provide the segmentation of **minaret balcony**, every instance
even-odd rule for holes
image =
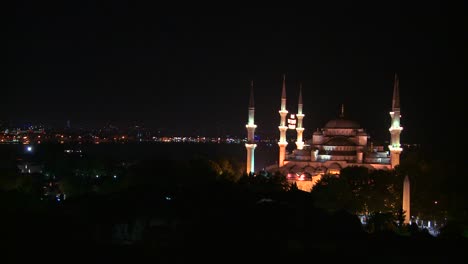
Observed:
[[[390,130],[388,131],[393,132],[401,132],[403,129],[403,127],[392,127],[388,129]]]
[[[297,141],[296,143],[297,149],[302,150],[304,146],[304,142],[300,141],[301,142]]]
[[[257,145],[252,143],[246,143],[245,146],[247,149],[255,149]]]
[[[398,153],[403,151],[403,150],[402,148],[398,146],[397,148],[397,146],[393,146],[389,145],[388,147],[389,147],[390,152],[396,152]]]
[[[289,144],[285,141],[283,143],[281,140],[280,142],[278,142],[279,147],[285,147]]]

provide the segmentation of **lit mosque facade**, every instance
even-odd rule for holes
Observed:
[[[306,191],[310,191],[315,183],[325,174],[339,174],[342,168],[353,166],[362,166],[372,169],[380,169],[389,170],[395,168],[399,163],[401,151],[400,134],[403,129],[400,125],[400,116],[399,83],[398,76],[395,75],[392,106],[390,113],[391,123],[389,130],[391,137],[390,144],[387,151],[383,146],[375,146],[368,141],[369,135],[357,122],[345,118],[344,105],[341,106],[341,113],[338,118],[328,121],[324,127],[314,132],[311,139],[303,140],[303,133],[305,129],[302,122],[305,115],[303,114],[302,89],[300,86],[298,102],[298,113],[289,113],[286,107],[286,93],[285,76],[283,76],[283,82],[281,100],[279,132],[279,156],[278,163],[265,168],[269,173],[278,171],[287,176],[288,180],[296,183],[299,189]],[[246,146],[247,152],[247,174],[254,173],[254,151],[256,146],[254,140],[254,131],[256,127],[254,122],[253,85],[252,83],[249,107],[249,121],[246,126],[248,134]],[[288,153],[286,149],[288,142],[286,135],[288,130],[296,130],[296,136],[295,149]]]

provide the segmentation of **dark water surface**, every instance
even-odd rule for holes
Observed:
[[[116,144],[111,143],[105,144],[46,144],[32,145],[32,150],[28,151],[27,146],[20,144],[4,144],[0,145],[0,160],[14,160],[23,159],[34,160],[39,162],[48,158],[64,154],[66,150],[76,151],[81,149],[81,154],[89,158],[121,160],[128,161],[156,159],[186,160],[196,157],[204,157],[215,160],[223,158],[233,160],[241,163],[245,163],[246,157],[246,150],[244,144],[210,143],[143,143],[138,143]],[[278,149],[276,144],[269,145],[265,144],[259,144],[255,151],[255,169],[259,170],[265,167],[277,163]]]

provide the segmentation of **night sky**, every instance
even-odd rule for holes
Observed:
[[[467,6],[462,3],[421,2],[413,6],[392,1],[378,1],[379,5],[360,5],[353,1],[335,2],[325,5],[309,2],[306,7],[270,4],[259,9],[225,2],[222,6],[183,5],[175,6],[140,4],[135,1],[111,1],[98,4],[93,1],[67,1],[51,4],[41,1],[16,1],[16,7],[8,17],[7,46],[7,86],[2,89],[2,102],[0,106],[0,120],[11,122],[38,122],[63,127],[68,119],[73,126],[101,126],[109,122],[121,126],[139,123],[146,127],[171,131],[180,135],[246,135],[250,81],[254,79],[257,133],[262,136],[278,136],[279,115],[282,75],[286,73],[288,110],[296,113],[299,82],[303,84],[306,137],[328,120],[338,116],[341,103],[345,103],[345,115],[361,124],[375,139],[388,140],[394,73],[399,73],[403,133],[402,143],[438,143],[441,137],[453,136],[466,119],[463,91],[466,87]]]

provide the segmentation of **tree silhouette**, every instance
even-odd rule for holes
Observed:
[[[392,172],[380,170],[373,170],[371,171],[364,167],[348,167],[341,170],[340,176],[334,175],[324,175],[312,190],[317,206],[323,208],[330,210],[336,210],[343,209],[356,214],[367,214],[371,212],[396,212],[400,201],[401,192],[398,186],[399,182]]]

